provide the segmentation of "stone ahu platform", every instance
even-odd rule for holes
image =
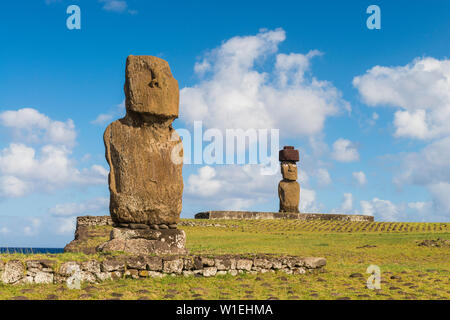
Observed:
[[[240,211],[208,211],[195,214],[195,219],[212,219],[210,220],[219,219],[242,219],[246,220],[269,219],[295,219],[308,221],[309,220],[321,220],[344,221],[369,222],[374,222],[374,216],[362,215],[329,214],[309,213],[278,212],[262,212]]]
[[[102,260],[98,259],[93,259],[85,261],[71,261],[63,262],[52,259],[34,260],[15,260],[4,261],[0,258],[0,282],[14,285],[35,283],[39,284],[68,283],[77,279],[81,282],[97,283],[107,280],[112,280],[126,278],[138,279],[151,277],[155,278],[182,275],[187,277],[191,276],[206,277],[230,275],[234,276],[245,273],[251,274],[273,272],[284,272],[288,274],[295,274],[318,273],[322,272],[326,262],[325,258],[264,255],[222,255],[212,256],[208,254],[208,256],[196,255],[162,256],[126,256],[108,257]]]

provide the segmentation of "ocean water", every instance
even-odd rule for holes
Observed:
[[[15,253],[28,254],[32,254],[45,253],[54,254],[63,253],[64,249],[62,248],[12,248],[0,247],[0,254],[8,253],[11,254]]]

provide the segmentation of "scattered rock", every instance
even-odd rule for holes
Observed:
[[[13,284],[18,282],[24,278],[25,274],[25,267],[20,260],[12,260],[10,261],[9,261],[4,265],[4,269],[1,275],[1,279],[3,283],[8,284]]]
[[[364,276],[360,273],[353,273],[348,277],[353,278],[361,278]]]
[[[418,246],[432,247],[436,247],[440,248],[441,247],[449,247],[450,245],[450,240],[443,239],[439,238],[435,239],[437,240],[425,240],[418,242]]]

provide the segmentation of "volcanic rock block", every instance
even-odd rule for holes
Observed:
[[[294,149],[294,147],[292,146],[286,146],[281,150],[279,152],[279,160],[280,162],[287,161],[298,162],[299,160],[299,151]]]
[[[126,106],[127,110],[138,113],[149,114],[159,118],[169,118],[173,119],[178,117],[179,107],[179,91],[177,80],[173,78],[170,68],[167,62],[159,58],[151,56],[135,56],[131,55],[127,58],[126,67],[126,77],[124,90],[126,97]]]
[[[281,180],[278,187],[278,192],[280,200],[280,212],[299,212],[298,206],[299,208],[300,192],[300,186],[297,181],[293,181]]]
[[[127,113],[125,117],[110,124],[104,134],[104,139],[107,161],[110,167],[109,181],[110,197],[110,211],[111,217],[115,224],[126,223],[153,225],[172,225],[178,223],[182,205],[183,180],[182,175],[182,161],[172,161],[172,153],[178,151],[178,159],[182,159],[182,148],[181,139],[172,127],[173,120],[178,117],[179,94],[177,81],[173,78],[167,62],[159,58],[148,56],[129,56],[126,65],[126,80],[125,84],[126,106]]]
[[[101,252],[107,252],[120,251],[135,254],[143,254],[147,255],[152,254],[186,254],[187,252],[185,248],[186,236],[184,230],[172,229],[163,230],[137,229],[137,230],[122,228],[113,228],[111,235],[111,240],[99,246],[97,250]]]

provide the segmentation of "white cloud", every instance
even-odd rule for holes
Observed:
[[[221,187],[222,183],[219,179],[215,178],[216,176],[216,169],[212,167],[208,166],[204,166],[198,170],[198,174],[193,174],[189,176],[188,181],[188,185],[187,192],[191,194],[203,197],[209,196],[217,194]]]
[[[114,108],[109,111],[109,112],[101,114],[99,114],[95,120],[91,121],[92,124],[101,125],[109,124],[112,120],[120,118],[124,116],[125,108],[125,100]]]
[[[300,203],[299,208],[300,212],[307,213],[312,213],[319,212],[322,205],[318,204],[317,205],[316,192],[313,190],[305,188],[301,188],[300,195]]]
[[[341,98],[341,93],[330,83],[310,76],[309,68],[312,57],[319,55],[319,51],[313,50],[306,54],[292,53],[288,54],[278,53],[278,45],[286,39],[284,30],[278,29],[272,31],[262,30],[257,35],[231,38],[215,49],[206,54],[202,61],[196,64],[194,69],[201,80],[198,85],[181,89],[181,118],[188,122],[202,120],[205,126],[222,129],[229,128],[281,128],[281,135],[294,134],[317,134],[321,132],[326,118],[337,114],[341,111],[350,109],[349,104]],[[269,57],[275,59],[275,66],[261,71],[262,62],[269,61]]]
[[[338,209],[334,209],[330,212],[335,213],[347,214],[352,213],[353,209],[353,195],[350,193],[344,193],[343,200],[339,208]]]
[[[6,235],[10,233],[10,230],[6,227],[1,227],[0,230],[0,234],[2,235]]]
[[[54,207],[49,210],[49,211],[53,216],[60,217],[80,216],[85,215],[94,215],[94,213],[98,213],[108,211],[109,199],[100,197],[86,201],[87,202],[77,203],[73,202],[69,203],[58,204]]]
[[[445,59],[440,60],[429,57],[417,58],[409,64],[404,66],[388,67],[376,66],[370,69],[362,76],[358,76],[353,79],[353,84],[358,90],[364,102],[370,106],[392,106],[400,109],[395,114],[394,124],[396,128],[395,135],[401,137],[407,137],[419,139],[428,139],[450,134],[450,91],[450,60]]]
[[[65,122],[51,120],[50,118],[36,110],[31,108],[24,108],[16,111],[9,110],[0,113],[0,124],[13,130],[14,136],[16,140],[23,140],[27,142],[44,142],[57,145],[62,145],[68,147],[73,147],[76,139],[75,125],[71,119],[69,119]]]
[[[405,185],[413,185],[425,187],[428,191],[431,197],[431,206],[427,206],[422,211],[418,210],[419,213],[423,214],[427,212],[429,216],[433,216],[436,218],[447,220],[450,216],[450,204],[448,195],[450,191],[450,137],[446,137],[433,142],[429,144],[420,151],[403,154],[398,157],[400,162],[400,168],[392,180],[397,186],[401,187]]]
[[[216,167],[205,166],[199,169],[196,174],[191,174],[187,180],[184,203],[196,202],[215,210],[250,210],[257,205],[263,204],[271,200],[276,202],[276,206],[273,210],[278,211],[278,184],[281,179],[281,175],[262,175],[260,171],[260,166],[256,165],[246,165],[244,166],[232,165]],[[300,210],[303,212],[318,212],[322,206],[316,202],[316,195],[315,191],[302,186],[300,194]]]
[[[247,209],[253,205],[259,204],[267,201],[268,196],[277,197],[277,186],[280,179],[280,175],[262,175],[260,171],[260,166],[256,165],[247,165],[243,166],[233,165],[214,167],[207,166],[201,167],[196,174],[192,174],[187,178],[186,195],[189,200],[200,202],[203,204],[213,205],[218,209],[238,210]]]
[[[27,193],[28,189],[28,188],[27,184],[23,181],[13,176],[0,176],[0,197],[19,197]]]
[[[353,172],[352,174],[353,178],[357,183],[358,185],[362,186],[366,184],[367,183],[367,179],[365,173],[362,171],[358,171],[360,172]]]
[[[7,197],[18,197],[23,196],[33,190],[38,190],[42,188],[46,190],[54,190],[60,187],[69,185],[78,184],[85,185],[106,183],[107,174],[107,170],[97,164],[90,168],[86,168],[80,171],[74,166],[74,162],[70,157],[71,151],[64,147],[49,145],[43,146],[38,154],[34,148],[21,144],[10,144],[8,147],[0,151],[0,196]]]
[[[378,198],[374,198],[370,201],[360,201],[361,208],[362,210],[362,214],[375,216],[375,220],[386,221],[399,221],[404,215],[402,206],[398,206],[388,200],[383,200]]]
[[[128,7],[126,1],[118,0],[98,0],[102,3],[104,3],[103,7],[102,7],[105,11],[122,12],[126,11]]]
[[[337,140],[336,140],[333,145],[332,157],[337,161],[342,162],[349,162],[358,161],[359,159],[359,154],[357,149],[354,143],[353,143],[349,140],[341,138]]]
[[[70,119],[65,122],[55,121],[34,109],[27,108],[16,111],[5,111],[0,114],[0,124],[13,131],[13,140],[27,141],[32,145],[27,145],[22,142],[13,142],[0,151],[0,197],[19,197],[24,196],[34,191],[51,191],[65,186],[76,185],[106,184],[108,171],[100,165],[94,165],[90,168],[76,169],[75,161],[71,156],[76,137],[74,124]],[[42,146],[34,146],[36,143]]]
[[[444,182],[450,182],[450,137],[449,137],[433,142],[420,151],[406,154],[403,159],[400,173],[395,176],[394,182],[399,185],[407,184],[428,185]]]
[[[138,11],[134,9],[128,9],[128,4],[126,1],[122,0],[99,0],[100,3],[104,3],[102,9],[106,11],[118,13],[122,13],[126,12],[131,15],[134,15],[138,13]]]
[[[23,229],[24,234],[27,236],[33,236],[38,234],[40,226],[41,226],[41,220],[38,218],[29,218],[28,221],[29,221],[29,225],[26,225]]]
[[[58,219],[59,224],[58,225],[56,231],[57,234],[73,234],[73,231],[74,233],[76,223],[75,222],[75,218],[73,217],[69,217],[71,218],[64,218]]]
[[[329,173],[327,169],[321,168],[319,168],[316,173],[316,175],[317,181],[320,186],[326,186],[330,184],[331,184],[332,181]]]

